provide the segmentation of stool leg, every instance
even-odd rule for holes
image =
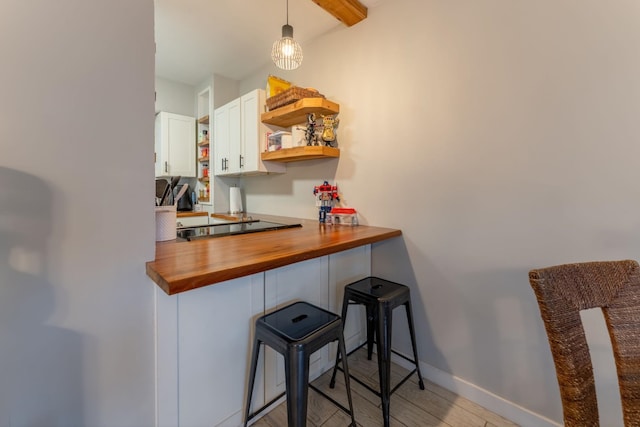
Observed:
[[[410,333],[413,351],[413,355],[415,363],[417,373],[419,381],[419,386],[421,390],[425,390],[424,384],[419,365],[419,359],[418,361],[416,342],[411,303],[410,300],[404,304],[405,306],[406,312]]]
[[[308,395],[309,365],[309,355],[303,350],[294,345],[289,347],[285,356],[285,372],[289,374],[286,377],[286,393],[287,409],[288,427],[306,427]]]
[[[390,401],[391,351],[392,314],[392,310],[384,304],[378,304],[377,323],[377,349],[378,359],[379,377],[384,427],[390,427]]]
[[[367,357],[370,361],[372,358],[373,347],[375,339],[375,330],[377,321],[376,318],[375,308],[370,305],[366,305],[366,317],[367,349]]]
[[[338,366],[340,359],[340,354],[344,358],[346,358],[346,352],[341,353],[339,345],[336,354],[336,358],[334,367],[332,375],[330,382],[330,388],[335,388],[335,382]],[[347,310],[349,303],[349,298],[346,289],[343,298],[341,317],[342,321],[342,334],[344,331],[346,320]]]
[[[261,343],[259,339],[255,337],[254,341],[252,353],[252,357],[249,377],[249,381],[246,400],[245,405],[246,405],[244,421],[244,426],[247,426],[252,397],[253,390],[255,382],[255,377],[259,355],[259,351]]]
[[[342,360],[344,376],[347,394],[350,413],[352,422],[351,427],[357,427],[355,420],[354,410],[352,402],[352,398],[350,384],[350,380],[348,368],[347,357],[343,357]],[[346,354],[346,348],[343,334],[341,333],[338,340],[339,353]]]

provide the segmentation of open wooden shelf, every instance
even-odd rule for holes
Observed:
[[[197,145],[202,147],[203,146],[209,146],[210,144],[210,140],[208,139],[205,140],[199,141]]]
[[[323,114],[328,115],[339,113],[340,109],[339,104],[323,98],[304,98],[293,103],[262,114],[260,120],[264,123],[281,127],[288,127],[297,124],[303,123],[307,121],[307,114],[314,113],[319,116]]]
[[[198,161],[202,163],[203,162],[209,162],[209,157],[201,157],[203,158],[198,158]]]
[[[201,124],[209,124],[209,115],[206,115],[198,119],[198,123]]]
[[[338,158],[340,155],[340,150],[336,148],[325,146],[299,146],[301,147],[296,147],[261,153],[261,159],[264,161],[291,162],[304,160],[308,160],[326,158]]]

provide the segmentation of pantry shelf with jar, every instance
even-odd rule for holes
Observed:
[[[197,145],[197,174],[196,197],[199,204],[211,205],[210,176],[210,118],[209,114],[210,112],[211,88],[207,87],[197,95],[198,111],[197,128],[198,132]]]
[[[203,130],[201,138],[202,138],[198,143],[199,152],[198,159],[198,180],[201,185],[198,186],[197,198],[199,203],[203,203],[210,204],[210,171],[209,167],[210,153],[208,130]]]

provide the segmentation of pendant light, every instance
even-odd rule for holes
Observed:
[[[278,68],[285,70],[294,70],[300,66],[303,58],[302,49],[298,43],[293,38],[293,27],[288,24],[288,0],[286,1],[286,24],[282,26],[282,38],[274,42],[271,56],[273,61]]]

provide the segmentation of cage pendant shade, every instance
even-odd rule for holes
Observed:
[[[293,38],[293,27],[287,24],[282,27],[282,38],[274,42],[272,49],[272,60],[278,68],[285,70],[294,70],[300,66],[303,58],[302,49],[298,43]]]

